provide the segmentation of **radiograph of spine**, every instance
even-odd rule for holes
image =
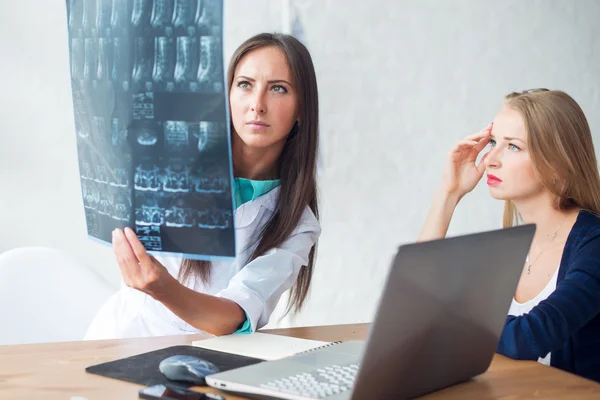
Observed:
[[[103,162],[98,162],[100,163],[96,163],[96,175],[95,182],[96,182],[104,184],[108,184],[109,182],[108,166]]]
[[[137,226],[136,228],[137,234],[140,240],[148,250],[162,250],[162,244],[160,234],[160,227],[156,226]]]
[[[82,38],[73,38],[71,41],[71,77],[79,82],[83,81],[84,75],[85,57],[84,46],[84,42]]]
[[[194,14],[193,3],[199,0],[175,0],[175,11],[173,15],[173,25],[176,33],[180,35],[194,35],[194,30],[193,26],[194,20]]]
[[[152,10],[152,0],[134,0],[133,5],[133,10],[131,19],[131,23],[134,28],[138,29],[142,29],[146,28],[150,26],[150,21]]]
[[[101,116],[93,116],[92,119],[93,124],[92,127],[92,134],[97,141],[101,141],[103,136],[104,136],[105,131],[106,133],[108,128],[107,125],[107,121],[105,117]],[[98,109],[95,111],[99,111]]]
[[[129,0],[112,0],[112,4],[110,16],[110,26],[113,36],[116,37],[127,34],[129,30],[130,23],[130,18],[133,13],[133,3]],[[131,70],[128,71],[131,73]]]
[[[165,37],[157,37],[155,40],[155,56],[153,72],[153,80],[159,90],[173,91],[175,88],[174,80],[175,68],[175,51],[173,39]]]
[[[75,33],[79,31],[82,27],[83,11],[83,2],[80,0],[69,0],[70,11],[68,17],[68,25],[69,31]]]
[[[85,180],[94,180],[94,176],[93,169],[91,163],[89,159],[82,160],[81,178]]]
[[[81,2],[83,2],[83,7],[82,26],[85,36],[96,36],[96,27],[95,23],[96,23],[95,17],[96,7],[95,1],[89,0],[85,0]]]
[[[158,226],[163,225],[164,221],[164,209],[160,207],[156,199],[147,197],[144,202],[136,210],[136,224],[142,226]]]
[[[154,0],[152,9],[151,20],[151,26],[156,30],[165,29],[165,33],[168,35],[172,34],[170,25],[172,20],[173,12],[173,0]]]
[[[155,165],[148,166],[138,165],[135,172],[134,179],[134,186],[136,190],[143,191],[148,191],[155,192],[160,189],[160,183],[159,168]]]
[[[195,192],[202,193],[223,193],[227,191],[228,183],[228,179],[222,176],[198,176],[194,178],[194,188]]]
[[[189,128],[187,122],[179,121],[166,121],[164,124],[164,135],[165,145],[166,149],[170,152],[175,153],[183,151],[187,149],[189,145]]]
[[[129,6],[130,2],[122,0],[112,0],[111,15],[110,23],[111,27],[112,33],[115,37],[121,34],[124,29],[128,26],[129,20],[130,11]]]
[[[221,63],[218,59],[215,49],[217,44],[214,37],[206,36],[202,36],[200,39],[200,59],[197,74],[197,82],[192,83],[192,90],[199,90],[205,92],[221,92],[223,89],[223,84],[220,79],[216,79],[215,72],[221,67]]]
[[[125,168],[117,166],[114,169],[113,175],[111,180],[110,185],[114,187],[128,188],[129,186],[129,180],[127,171]]]
[[[102,157],[94,147],[89,146],[87,150],[87,156],[85,160],[89,162],[89,167],[92,172],[88,174],[88,171],[84,170],[87,179],[93,180],[95,182],[102,184],[108,183],[108,174],[106,170],[106,164],[102,158]],[[88,166],[84,164],[84,168],[88,170]]]
[[[82,38],[73,38],[71,41],[71,74],[73,81],[73,102],[75,118],[75,127],[77,136],[81,138],[85,138],[89,137],[90,131],[90,121],[84,94],[84,67],[85,63],[84,42]],[[71,23],[75,24],[75,20]]]
[[[197,0],[197,4],[195,18],[195,22],[198,28],[200,34],[204,35],[215,36],[221,35],[220,24],[216,22],[221,19],[221,12],[220,14],[221,7],[220,0]]]
[[[221,124],[216,122],[206,121],[201,121],[198,123],[190,124],[191,132],[191,136],[198,140],[196,147],[196,150],[201,153],[212,149],[218,142],[222,140],[219,136]]]
[[[91,210],[96,210],[97,206],[99,202],[99,194],[96,186],[93,182],[82,180],[81,184],[84,203],[84,208]]]
[[[191,208],[186,205],[184,200],[180,198],[175,200],[173,205],[167,208],[165,215],[166,226],[173,227],[193,227],[195,222],[194,219],[195,215],[195,211]]]
[[[80,159],[80,176],[82,180],[89,180],[91,181],[95,179],[94,168],[92,164],[93,160],[91,157],[91,153],[88,145],[84,144],[78,144],[80,156],[79,161]]]
[[[80,177],[88,234],[109,243],[112,229],[133,224],[140,239],[148,250],[197,254],[235,256],[230,193],[231,179],[226,113],[215,106],[226,108],[227,97],[224,88],[222,21],[223,0],[65,0],[67,4],[71,79]],[[179,243],[177,229],[187,229],[193,236],[195,231],[204,230],[229,229],[231,234],[226,241],[195,248],[192,240]],[[163,248],[163,236],[169,238],[168,247]],[[223,241],[221,232],[214,232],[219,239]]]
[[[112,7],[111,0],[96,0],[96,22],[95,22],[99,37],[100,35],[105,37],[110,36],[111,32],[111,17]]]
[[[166,226],[173,227],[194,227],[193,217],[194,219],[194,211],[189,208],[185,209],[176,207],[172,207],[166,211]]]
[[[133,67],[132,80],[136,91],[142,90],[151,91],[152,89],[152,75],[154,56],[154,41],[148,37],[136,37],[134,43],[134,63]]]
[[[96,237],[100,237],[100,229],[98,220],[98,216],[95,210],[85,209],[85,214],[86,222],[88,233],[91,236]]]
[[[231,217],[231,213],[227,210],[211,210],[207,211],[198,211],[199,223],[199,227],[206,229],[225,229],[229,227],[229,221]]]
[[[108,38],[99,38],[97,47],[98,49],[96,69],[94,73],[93,87],[96,99],[94,110],[96,122],[100,125],[96,125],[96,131],[103,141],[111,136],[111,120],[110,118],[115,94],[113,82],[111,80],[112,50],[112,40]]]
[[[83,79],[87,82],[91,82],[95,77],[96,70],[97,50],[95,45],[93,39],[87,37],[84,42],[84,56]]]
[[[113,38],[113,57],[112,78],[121,90],[128,91],[130,86],[131,60],[130,54],[125,41],[118,37]]]
[[[108,186],[102,186],[99,192],[98,213],[98,214],[106,216],[111,216],[112,211],[113,207],[113,203],[111,193],[107,190]]]
[[[154,126],[149,124],[144,124],[139,127],[137,135],[137,142],[142,146],[152,146],[156,144],[158,139],[157,133]]]
[[[113,117],[111,123],[112,121],[111,128],[111,143],[114,147],[122,145],[125,141],[127,137],[127,132],[128,132],[126,127],[127,125],[126,121],[122,120],[117,117]]]
[[[190,191],[190,177],[189,168],[184,167],[180,165],[174,164],[176,165],[171,165],[165,168],[164,173],[164,180],[163,190],[166,192],[181,192],[185,193]]]
[[[154,94],[151,92],[146,92],[144,93],[138,93],[133,96],[133,120],[154,120]]]
[[[89,137],[91,129],[90,126],[90,120],[84,96],[82,92],[81,88],[73,88],[73,99],[75,119],[75,127],[76,133],[80,138],[85,139]]]
[[[115,194],[114,198],[113,209],[111,214],[112,218],[118,221],[122,221],[127,222],[130,220],[130,211],[132,207],[131,200],[127,191],[122,191]]]
[[[111,77],[112,55],[113,55],[112,40],[108,38],[99,38],[98,43],[98,61],[96,71],[96,80],[108,82]]]
[[[176,61],[174,79],[179,88],[186,89],[187,84],[191,83],[194,79],[198,64],[198,53],[197,49],[194,45],[194,40],[190,37],[177,37],[177,44]]]
[[[130,217],[129,216],[129,211],[131,208],[131,206],[124,203],[115,203],[114,208],[112,214],[112,218],[118,221],[121,221],[128,222]]]

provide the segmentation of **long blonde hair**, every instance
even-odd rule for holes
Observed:
[[[580,208],[600,215],[600,177],[590,129],[586,117],[577,102],[565,92],[541,88],[520,92],[509,93],[505,98],[507,106],[519,112],[525,123],[530,158],[535,172],[542,185],[557,197],[555,207],[560,210]],[[521,218],[512,201],[506,200],[502,225],[506,228],[520,224]]]

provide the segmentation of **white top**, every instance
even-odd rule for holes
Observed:
[[[253,235],[260,231],[273,214],[277,204],[280,188],[278,187],[253,201],[244,203],[234,211],[237,256],[233,262],[214,260],[210,283],[206,286],[198,279],[191,279],[184,284],[193,290],[233,300],[242,307],[250,320],[253,332],[266,325],[282,294],[290,288],[295,282],[301,267],[307,264],[309,252],[321,233],[319,222],[308,207],[296,228],[289,237],[280,247],[273,249],[249,263],[245,264],[256,244]],[[138,290],[127,287],[122,280],[120,290],[116,293],[102,306],[89,327],[84,340],[170,335],[203,332],[188,324],[172,312],[160,302]],[[168,270],[171,275],[177,277],[181,261],[180,257],[156,257]]]
[[[537,296],[530,300],[524,303],[519,303],[513,298],[508,314],[515,316],[521,316],[528,313],[536,306],[542,301],[546,299],[553,293],[556,288],[557,279],[559,268],[556,269],[556,270],[552,277],[548,283],[540,292]],[[545,357],[537,359],[539,362],[546,365],[550,365],[551,353],[548,353]]]

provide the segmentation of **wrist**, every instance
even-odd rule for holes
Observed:
[[[444,206],[444,208],[450,207],[451,208],[455,208],[458,204],[463,196],[455,192],[449,192],[443,188],[439,188],[435,195],[435,201],[440,205]]]
[[[182,286],[178,280],[168,273],[166,273],[160,280],[150,287],[146,294],[150,295],[154,299],[162,302],[166,300],[176,292],[178,286]]]

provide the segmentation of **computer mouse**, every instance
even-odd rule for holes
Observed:
[[[189,382],[198,385],[206,385],[204,377],[221,371],[212,363],[206,360],[197,357],[185,355],[175,355],[164,359],[160,362],[159,367],[160,372],[169,380]]]

